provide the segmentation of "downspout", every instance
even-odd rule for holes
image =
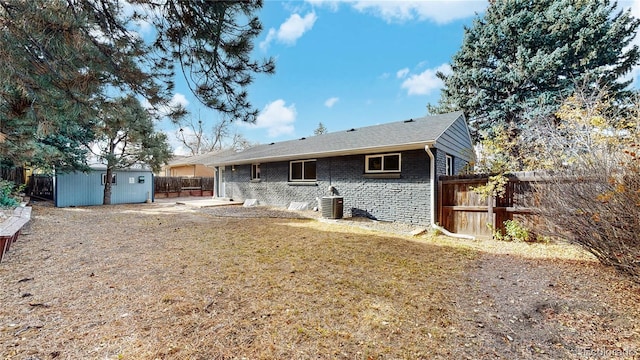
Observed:
[[[214,172],[214,180],[213,193],[212,198],[217,198],[218,188],[218,167],[214,166],[213,168]]]
[[[474,236],[463,234],[455,234],[450,232],[444,228],[440,226],[435,223],[435,214],[436,210],[435,199],[435,183],[436,179],[435,170],[435,157],[431,150],[430,145],[426,145],[425,150],[428,155],[430,159],[430,223],[432,228],[437,230],[450,237],[466,239],[475,240]]]

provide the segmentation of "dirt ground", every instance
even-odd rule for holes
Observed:
[[[337,221],[316,221],[317,213],[234,206],[199,208],[162,203],[57,209],[39,204],[34,206],[33,221],[0,265],[0,359],[471,359],[640,359],[640,287],[568,245],[523,244],[409,235],[413,227],[348,219]]]

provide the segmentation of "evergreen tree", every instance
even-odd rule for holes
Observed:
[[[253,74],[263,73],[272,74],[276,68],[273,59],[258,61],[252,60],[250,56],[253,49],[253,41],[262,30],[261,21],[254,15],[262,6],[262,0],[213,1],[209,0],[169,0],[162,2],[151,0],[134,1],[152,10],[150,20],[157,28],[157,37],[154,46],[162,55],[155,64],[173,72],[173,63],[178,63],[187,83],[196,97],[205,105],[222,113],[223,117],[254,122],[258,112],[249,102],[246,87],[253,82]]]
[[[96,140],[92,147],[99,159],[106,164],[106,179],[104,188],[103,205],[111,204],[111,197],[112,175],[114,170],[128,168],[135,166],[149,166],[154,172],[158,172],[163,164],[171,158],[171,151],[167,141],[166,133],[155,132],[153,120],[145,108],[144,109],[136,98],[130,96],[112,101],[105,101],[99,112],[98,121],[94,129]]]
[[[318,125],[318,126],[314,131],[314,135],[318,135],[327,133],[328,130],[327,129],[321,121]]]
[[[261,29],[260,22],[252,14],[262,6],[261,1],[232,1],[130,0],[136,10],[133,14],[125,13],[120,0],[0,0],[0,101],[0,157],[16,164],[28,162],[40,167],[54,167],[58,170],[86,169],[86,146],[97,136],[91,131],[100,120],[102,103],[115,101],[122,96],[136,96],[147,101],[156,116],[168,115],[176,121],[184,115],[184,109],[170,106],[176,62],[194,92],[207,106],[242,120],[253,120],[257,112],[247,100],[246,88],[251,82],[254,73],[272,73],[274,68],[272,60],[254,61],[249,58],[253,41]],[[149,43],[133,31],[135,21],[146,21],[156,25],[157,40]]]
[[[555,112],[563,99],[573,93],[575,84],[581,84],[588,80],[607,88],[615,98],[626,97],[629,93],[627,88],[631,80],[625,81],[620,79],[639,63],[640,54],[637,46],[630,46],[640,22],[627,11],[616,10],[617,4],[608,0],[496,0],[491,3],[483,17],[475,19],[471,28],[466,28],[462,48],[453,56],[450,74],[438,73],[444,84],[439,104],[428,106],[429,112],[434,113],[463,110],[470,122],[473,137],[478,140],[484,137],[493,138],[493,129],[500,128],[510,132],[514,138],[526,127],[531,119],[542,118]]]

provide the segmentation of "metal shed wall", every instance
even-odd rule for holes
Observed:
[[[89,173],[70,173],[57,175],[55,185],[56,189],[55,199],[56,207],[100,205],[103,203],[103,198],[104,186],[102,183],[102,174],[107,172],[104,170],[95,170]],[[119,170],[114,172],[116,175],[116,184],[113,184],[112,189],[111,204],[135,203],[143,203],[153,195],[153,175],[151,171],[139,170]],[[139,176],[144,176],[144,183],[138,183]]]

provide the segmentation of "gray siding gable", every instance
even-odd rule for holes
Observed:
[[[435,146],[436,148],[467,162],[474,160],[475,155],[469,130],[464,117],[458,117],[446,131],[442,133],[436,141]]]

